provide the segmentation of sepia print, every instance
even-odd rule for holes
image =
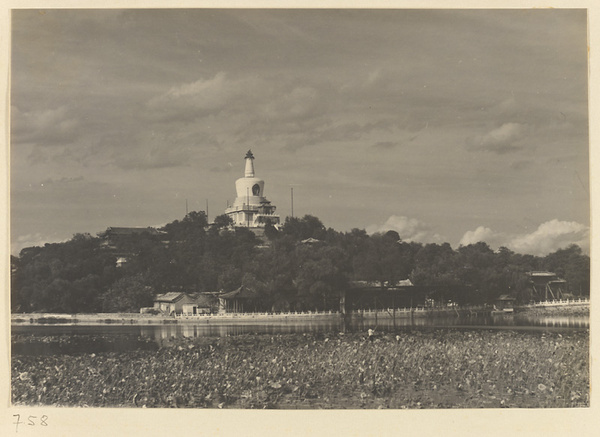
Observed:
[[[588,11],[584,9],[15,9],[11,11],[10,99],[10,400],[12,407],[58,407],[317,410],[322,409],[569,409],[590,407],[590,204],[588,82]],[[48,423],[48,408],[33,420],[38,428]],[[26,427],[26,417],[17,417],[17,426]]]

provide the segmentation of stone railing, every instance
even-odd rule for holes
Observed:
[[[577,305],[590,305],[590,299],[586,298],[580,298],[578,299],[562,299],[558,300],[546,301],[534,302],[523,306],[536,307],[549,307],[554,306]]]
[[[189,314],[176,314],[174,318],[183,319],[212,318],[216,319],[223,318],[231,318],[242,317],[246,318],[269,317],[277,318],[286,317],[296,317],[322,315],[336,315],[340,312],[328,310],[330,311],[317,311],[295,312],[255,312],[221,313]]]

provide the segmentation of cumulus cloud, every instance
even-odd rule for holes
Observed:
[[[432,231],[429,225],[417,219],[401,216],[391,215],[383,225],[372,225],[366,228],[367,232],[371,234],[377,232],[386,232],[390,230],[397,231],[403,241],[411,242],[430,243],[444,243],[444,237]]]
[[[489,228],[483,226],[479,226],[478,228],[473,231],[467,231],[463,236],[458,244],[464,246],[481,242],[485,242],[492,246],[497,240],[501,236]]]
[[[573,244],[580,246],[585,252],[589,252],[590,239],[589,227],[576,222],[562,221],[555,219],[541,224],[534,232],[527,234],[515,237],[507,244],[508,247],[517,252],[535,255],[544,255]]]
[[[562,221],[554,219],[541,224],[535,231],[530,233],[517,235],[509,235],[493,231],[488,227],[480,226],[473,231],[467,231],[460,240],[460,245],[467,245],[476,243],[482,241],[494,248],[504,246],[514,251],[519,253],[543,256],[562,248],[565,248],[573,244],[577,244],[585,252],[589,252],[590,243],[589,238],[590,238],[589,227],[576,222]]]
[[[482,135],[468,137],[466,141],[468,150],[485,151],[500,154],[508,153],[522,149],[523,145],[518,143],[529,134],[529,126],[525,124],[515,123],[504,123],[504,124]]]

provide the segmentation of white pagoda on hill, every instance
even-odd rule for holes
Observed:
[[[226,209],[225,213],[232,218],[234,226],[253,228],[264,228],[267,222],[277,226],[280,222],[280,216],[275,214],[276,207],[264,197],[264,180],[255,177],[254,166],[254,156],[250,149],[245,156],[245,174],[243,178],[239,178],[236,182],[236,190],[237,196],[233,204]]]

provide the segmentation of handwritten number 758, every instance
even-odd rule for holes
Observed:
[[[42,415],[37,421],[38,417],[31,415],[27,417],[27,426],[34,426],[38,425],[43,426],[48,426],[47,422],[48,416]],[[18,432],[19,426],[25,424],[25,422],[21,421],[21,414],[15,414],[12,416],[16,418],[16,421],[12,423],[15,425],[15,432]]]

